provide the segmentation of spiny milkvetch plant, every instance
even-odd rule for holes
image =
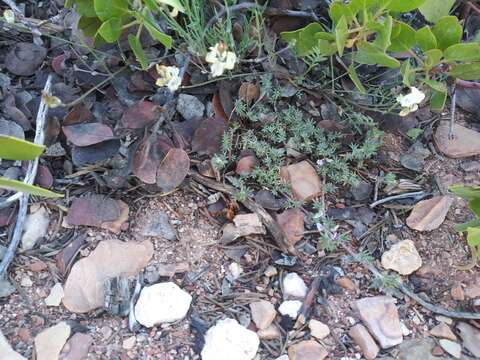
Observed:
[[[76,10],[80,16],[78,27],[83,31],[85,35],[94,37],[97,43],[104,41],[110,43],[114,43],[119,39],[123,32],[132,27],[136,27],[136,34],[128,34],[128,42],[138,61],[143,69],[147,69],[149,65],[144,51],[140,41],[141,32],[146,30],[152,38],[168,48],[172,46],[173,41],[171,37],[163,32],[158,25],[157,16],[175,16],[180,12],[185,11],[179,0],[67,0],[66,6],[76,4]]]
[[[321,59],[326,59],[331,56],[340,56],[348,66],[348,75],[362,94],[366,91],[356,70],[359,65],[363,64],[400,69],[404,85],[411,88],[416,87],[428,91],[431,110],[440,111],[444,108],[448,92],[447,79],[480,80],[480,44],[475,42],[468,43],[462,42],[463,28],[457,17],[448,15],[455,1],[450,0],[352,0],[348,2],[337,0],[329,6],[329,13],[332,23],[330,30],[320,23],[313,23],[299,30],[281,33],[283,39],[294,44],[297,54],[302,57],[313,55]],[[411,12],[418,9],[431,24],[416,29],[400,19],[402,14]],[[397,99],[403,107],[402,116],[418,107],[418,100],[422,97],[413,95],[409,98]],[[409,55],[402,62],[394,54]]]
[[[33,160],[42,154],[45,148],[44,146],[36,144],[18,138],[2,135],[0,135],[0,159],[11,160]],[[0,188],[14,191],[27,193],[33,195],[54,198],[62,197],[63,195],[32,185],[19,181],[6,178],[0,176]]]

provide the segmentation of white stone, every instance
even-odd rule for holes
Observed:
[[[64,294],[63,288],[61,284],[57,283],[51,288],[50,293],[44,300],[46,305],[49,306],[59,306],[63,298]]]
[[[398,243],[394,244],[391,249],[383,253],[381,260],[382,266],[386,269],[390,269],[395,271],[402,275],[408,275],[419,269],[422,265],[422,260],[412,240],[403,240]]]
[[[298,298],[302,299],[307,295],[308,289],[303,280],[298,274],[294,273],[288,273],[283,280],[283,294],[285,299],[294,298]]]
[[[29,214],[26,218],[23,230],[24,230],[21,241],[23,251],[24,250],[29,250],[33,248],[37,242],[39,240],[47,234],[48,227],[50,220],[49,215],[46,209],[42,206],[35,211]]]
[[[312,336],[319,340],[321,340],[328,336],[330,334],[330,330],[328,326],[320,321],[313,319],[312,318],[309,322],[309,328]]]
[[[219,320],[216,324],[207,331],[205,338],[205,345],[201,352],[202,360],[252,360],[256,355],[260,342],[256,333],[240,325],[236,320],[227,318],[223,320]]]
[[[192,299],[191,295],[172,282],[156,284],[143,288],[141,292],[138,300],[135,306],[135,317],[139,323],[147,327],[152,327],[158,324],[164,323],[168,323],[183,319],[189,310]]]
[[[35,345],[36,357],[37,360],[58,360],[60,353],[71,333],[71,329],[69,325],[65,322],[61,322],[57,324],[44,330],[37,335],[34,340]]]
[[[440,339],[439,342],[440,345],[443,349],[444,350],[455,358],[460,359],[461,357],[461,352],[462,350],[461,345],[456,342],[446,339]]]
[[[302,305],[302,302],[297,300],[289,300],[282,302],[282,303],[278,309],[278,310],[282,315],[292,317],[290,318],[296,319]]]
[[[229,266],[228,268],[228,272],[229,276],[232,281],[238,279],[243,272],[243,268],[237,263],[236,262],[232,262]]]
[[[27,359],[14,351],[1,331],[0,332],[0,359],[9,360],[25,360]]]
[[[281,356],[274,360],[289,360],[289,359],[288,355],[283,355]]]
[[[22,278],[20,282],[20,285],[23,287],[31,287],[33,284],[32,280],[26,275],[23,277]]]
[[[189,120],[195,118],[202,118],[205,108],[204,104],[194,96],[187,94],[180,94],[178,98],[177,103],[176,109],[182,116],[185,120]]]

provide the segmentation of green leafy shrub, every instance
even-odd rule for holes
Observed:
[[[451,186],[450,191],[459,196],[469,201],[469,207],[475,216],[474,219],[462,224],[457,225],[455,229],[460,232],[467,232],[467,242],[471,250],[472,256],[475,263],[480,259],[480,187]]]
[[[41,155],[44,150],[44,146],[39,145],[13,137],[0,135],[0,159],[11,160],[32,160]],[[0,177],[0,188],[20,192],[28,193],[34,195],[55,198],[62,197],[62,195],[36,186],[30,185],[20,181]]]
[[[83,31],[86,36],[94,37],[97,43],[104,41],[110,43],[116,42],[120,37],[124,31],[132,27],[137,27],[136,34],[128,34],[128,42],[138,61],[144,69],[148,68],[148,64],[145,53],[140,42],[140,35],[144,29],[149,33],[152,38],[168,48],[172,46],[172,38],[160,30],[156,17],[165,15],[168,11],[167,6],[173,7],[173,14],[179,11],[182,12],[184,9],[181,3],[177,0],[136,0],[132,1],[126,0],[68,0],[66,6],[76,4],[76,10],[80,16],[78,27]]]
[[[332,3],[329,8],[329,15],[332,22],[332,29],[326,29],[321,23],[313,23],[299,30],[282,33],[282,38],[289,43],[293,43],[298,56],[303,57],[314,56],[318,59],[325,59],[334,55],[342,57],[348,65],[348,75],[359,90],[365,94],[365,88],[356,70],[358,65],[375,65],[388,68],[399,68],[405,85],[411,87],[417,84],[428,89],[430,93],[430,105],[433,110],[439,111],[443,109],[447,98],[447,77],[469,80],[480,80],[480,44],[475,42],[469,43],[462,43],[463,28],[457,17],[448,15],[455,1],[415,0],[352,0],[348,3],[338,0]],[[428,21],[433,22],[432,26],[427,25],[419,29],[415,29],[409,24],[400,19],[402,14],[416,10],[420,11]],[[411,56],[402,62],[392,55],[395,53],[407,53]]]

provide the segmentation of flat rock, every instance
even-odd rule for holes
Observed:
[[[46,305],[49,306],[59,306],[61,302],[64,295],[63,286],[59,283],[57,283],[51,288],[50,293],[44,300]]]
[[[265,329],[271,325],[276,316],[276,311],[274,305],[268,301],[262,300],[250,304],[251,313],[252,319],[257,327],[257,328],[261,330]]]
[[[159,283],[143,288],[141,292],[138,300],[135,306],[135,317],[139,323],[147,327],[152,327],[159,324],[172,322],[180,320],[184,318],[189,310],[192,299],[191,295],[172,282]]]
[[[434,140],[437,147],[442,153],[451,158],[463,158],[478,155],[480,154],[480,133],[471,129],[465,127],[458,124],[454,124],[453,133],[453,139],[449,139],[448,136],[449,122],[444,121],[441,122],[434,135]]]
[[[33,213],[33,211],[26,217],[23,230],[24,230],[21,241],[21,246],[23,250],[29,250],[33,248],[38,241],[46,235],[50,221],[49,215],[46,209],[42,206],[40,206]]]
[[[349,331],[349,335],[355,342],[360,348],[365,358],[369,360],[375,359],[378,354],[380,349],[366,328],[361,324],[355,324]]]
[[[445,219],[449,209],[453,202],[453,198],[449,196],[436,196],[430,199],[421,201],[416,204],[406,221],[406,222],[409,227],[418,231],[430,231],[438,228],[442,224]]]
[[[439,338],[443,338],[455,341],[457,340],[457,338],[451,329],[448,325],[442,322],[443,323],[441,323],[437,325],[429,331],[432,336]]]
[[[18,353],[14,351],[1,331],[0,332],[0,359],[11,360],[26,360],[26,358],[22,356]]]
[[[93,342],[93,338],[88,334],[77,332],[70,338],[63,348],[59,360],[82,360],[87,359],[90,347]]]
[[[398,348],[399,351],[397,359],[400,360],[438,360],[440,359],[431,353],[435,346],[435,341],[429,337],[424,339],[413,339],[407,340],[400,344]]]
[[[325,359],[328,355],[327,350],[321,345],[315,341],[311,340],[307,340],[290,346],[288,349],[288,354],[289,360],[321,360]]]
[[[440,338],[439,343],[443,350],[454,357],[454,358],[459,359],[461,358],[461,352],[462,350],[461,345],[456,342],[446,339],[441,339]]]
[[[281,337],[281,333],[277,326],[276,327],[273,323],[266,328],[262,330],[258,330],[257,333],[260,339],[265,340],[273,340]]]
[[[313,319],[311,319],[308,324],[310,331],[311,335],[315,338],[319,340],[321,340],[328,336],[330,334],[330,330],[328,326],[320,321]]]
[[[422,260],[412,240],[403,240],[393,245],[390,250],[387,251],[382,254],[381,261],[382,266],[386,269],[390,269],[395,271],[402,275],[408,275],[412,273],[418,269],[422,266]]]
[[[308,289],[305,283],[301,277],[296,273],[291,272],[287,274],[283,279],[283,295],[285,299],[302,299],[307,295]]]
[[[464,322],[459,322],[456,327],[459,330],[459,334],[463,342],[463,346],[473,354],[476,358],[480,358],[480,330]]]
[[[175,230],[171,224],[169,217],[164,211],[158,210],[153,210],[145,213],[138,221],[137,226],[139,230],[139,234],[143,236],[161,237],[166,240],[174,240],[177,238]]]
[[[65,322],[61,322],[57,324],[44,330],[37,335],[34,340],[35,345],[36,357],[37,360],[58,360],[60,353],[71,333],[71,329],[69,325]]]
[[[103,240],[90,255],[76,262],[72,268],[64,287],[64,297],[62,301],[65,307],[72,312],[83,313],[102,307],[104,304],[104,284],[107,279],[123,276],[133,276],[138,274],[147,264],[153,254],[153,244],[149,241],[139,242],[124,242],[117,240]]]
[[[293,319],[296,319],[301,308],[303,303],[301,301],[295,300],[289,300],[281,302],[283,303],[277,308],[281,315],[288,316]]]
[[[202,360],[252,360],[257,353],[260,341],[256,333],[240,325],[236,320],[227,318],[219,321],[212,327],[208,330],[205,336],[205,344],[201,352]]]
[[[177,103],[176,109],[182,116],[186,120],[190,120],[195,118],[199,118],[203,117],[204,112],[205,108],[204,104],[198,99],[194,96],[187,94],[180,94],[178,98]]]
[[[288,182],[290,184],[293,194],[297,200],[308,202],[314,198],[321,195],[322,191],[322,187],[320,179],[314,167],[307,161],[300,161],[302,162],[282,167],[280,173],[281,178]]]
[[[466,298],[472,299],[479,298],[480,296],[480,284],[478,283],[474,283],[469,285],[465,288],[465,294]]]
[[[9,296],[16,291],[16,289],[8,280],[2,279],[4,280],[0,280],[0,298],[7,297]]]
[[[356,307],[362,320],[380,345],[383,350],[399,344],[403,341],[403,337],[397,309],[395,303],[395,299],[389,296],[378,296],[360,299],[355,302]]]

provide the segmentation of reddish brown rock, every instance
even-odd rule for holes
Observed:
[[[453,139],[449,139],[449,121],[442,121],[434,135],[434,140],[437,147],[442,153],[451,158],[461,158],[473,156],[480,154],[480,133],[471,129],[465,127],[458,124],[454,124],[453,133]]]
[[[457,284],[450,290],[452,298],[453,299],[457,301],[464,301],[465,299],[465,294],[461,285],[459,284]]]
[[[321,360],[325,359],[328,355],[328,353],[324,347],[315,341],[311,340],[303,341],[294,345],[292,345],[288,348],[288,352],[289,360]]]
[[[265,300],[261,300],[250,304],[252,319],[259,330],[263,330],[270,326],[276,316],[276,312],[275,308],[273,304]]]
[[[288,209],[281,213],[277,215],[277,222],[284,232],[288,241],[292,245],[294,245],[303,238],[304,228],[304,212],[300,209],[296,208],[294,209]]]
[[[349,291],[354,292],[357,290],[357,286],[356,285],[352,280],[347,277],[340,277],[336,279],[335,278],[335,283],[341,287]]]
[[[430,330],[430,334],[435,337],[439,338],[443,338],[455,341],[457,340],[457,338],[451,329],[448,325],[444,323],[440,323]]]
[[[80,360],[87,359],[90,347],[93,341],[92,337],[90,335],[78,332],[73,335],[68,341],[65,345],[60,356],[59,360]]]
[[[349,335],[361,349],[364,356],[367,360],[375,359],[378,354],[380,349],[366,328],[361,324],[357,324],[349,330]]]
[[[472,299],[479,298],[480,296],[480,284],[472,284],[468,286],[467,286],[465,290],[465,294],[466,298]]]
[[[288,182],[292,189],[293,194],[297,200],[308,202],[314,198],[321,195],[322,191],[322,187],[320,179],[314,167],[307,161],[301,161],[301,162],[287,166],[282,167],[280,173],[281,178]]]

